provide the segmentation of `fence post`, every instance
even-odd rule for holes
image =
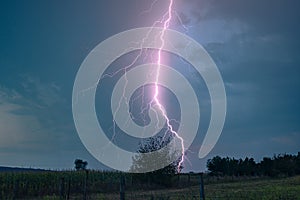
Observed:
[[[13,199],[15,199],[19,197],[19,180],[15,180],[14,182],[13,195]]]
[[[69,200],[70,196],[71,184],[71,179],[69,176],[68,185],[68,190],[66,199]]]
[[[87,188],[88,174],[88,170],[85,170],[85,175],[84,188],[84,200],[88,199],[87,198]]]
[[[121,175],[120,178],[120,200],[125,200],[125,179],[124,175]]]
[[[177,184],[178,188],[181,187],[180,180],[180,173],[178,173],[177,176]]]
[[[205,200],[204,187],[203,178],[203,174],[201,171],[200,176],[200,200]]]
[[[65,186],[64,188],[65,184],[65,181],[63,176],[60,181],[60,185],[59,189],[60,195],[60,199],[64,199],[65,191]]]

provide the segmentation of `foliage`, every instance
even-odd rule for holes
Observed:
[[[255,162],[253,158],[246,157],[243,161],[243,159],[236,160],[238,159],[232,158],[227,157],[222,159],[220,156],[216,156],[211,159],[207,160],[207,167],[211,175],[218,176],[226,176],[224,175],[233,176],[269,176],[273,177],[278,176],[290,176],[300,174],[300,152],[298,152],[298,155],[280,154],[276,155],[272,158],[264,157],[262,161],[258,163]]]
[[[153,161],[162,160],[168,162],[172,160],[173,156],[176,156],[176,160],[170,164],[155,171],[148,172],[143,174],[139,175],[140,181],[148,182],[153,183],[157,183],[161,185],[170,186],[172,182],[172,177],[181,171],[183,167],[182,166],[178,167],[181,157],[180,158],[181,152],[180,154],[176,153],[172,154],[169,148],[165,148],[165,150],[158,153],[153,154],[152,157],[147,156],[143,153],[156,152],[160,149],[164,147],[171,141],[172,137],[165,138],[167,137],[155,136],[157,137],[150,137],[146,142],[140,143],[138,151],[139,154],[133,158],[133,164],[131,168],[132,171],[143,171],[143,169],[154,168],[163,163],[158,163]]]
[[[83,190],[85,171],[52,171],[32,172],[6,172],[0,173],[0,199],[65,199],[69,189],[70,199],[83,199]],[[176,185],[168,188],[158,187],[147,187],[147,182],[143,182],[144,185],[139,185],[135,178],[139,176],[143,176],[143,174],[131,174],[127,173],[123,174],[119,172],[99,171],[90,170],[88,182],[88,199],[119,199],[119,187],[120,175],[125,176],[126,187],[125,191],[127,199],[199,199],[199,174],[179,174],[174,177],[173,182],[179,181]],[[241,177],[213,177],[204,175],[204,179],[206,199],[228,199],[232,200],[239,199],[291,199],[300,200],[299,191],[300,193],[300,176],[285,178],[265,178]],[[65,186],[65,191],[61,194],[60,188],[62,184]],[[184,184],[188,179],[190,175],[191,184]]]
[[[80,159],[76,159],[74,163],[75,165],[75,169],[78,170],[86,170],[87,165],[88,165],[87,161],[84,161]]]
[[[18,172],[0,172],[0,199],[9,199],[25,197],[42,197],[49,198],[55,196],[67,196],[67,194],[79,195],[83,194],[84,185],[86,176],[86,172],[82,170],[77,171],[40,171]],[[119,181],[120,173],[116,172],[100,171],[89,170],[88,183],[87,185],[89,193],[118,191],[119,187]]]

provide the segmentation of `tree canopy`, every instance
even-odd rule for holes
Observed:
[[[86,170],[86,168],[88,164],[88,162],[86,161],[84,161],[80,159],[76,159],[74,163],[75,165],[75,169],[78,170]]]
[[[154,168],[162,164],[156,161],[162,159],[166,162],[173,160],[171,156],[176,156],[177,159],[166,166],[159,169],[155,171],[148,172],[143,174],[145,176],[141,176],[141,179],[146,179],[143,181],[146,181],[154,183],[158,183],[162,185],[170,185],[172,176],[178,173],[182,170],[183,166],[180,166],[178,171],[178,167],[180,160],[180,154],[173,155],[168,147],[163,151],[159,153],[153,155],[153,157],[148,157],[142,153],[154,152],[164,147],[171,141],[172,137],[166,137],[156,136],[148,138],[144,143],[140,143],[137,156],[133,157],[133,164],[130,171],[142,171],[146,168]],[[161,157],[158,160],[157,157]]]
[[[256,163],[253,158],[238,159],[226,157],[222,159],[220,156],[216,156],[211,159],[207,160],[207,167],[211,175],[217,175],[222,176],[226,175],[233,176],[273,176],[271,177],[283,175],[290,176],[300,174],[300,153],[299,151],[297,155],[282,154],[276,155],[272,158],[264,157],[262,161]]]
[[[172,138],[173,137],[167,137],[169,138],[158,136],[154,137],[152,137],[148,138],[145,142],[139,144],[138,155],[133,158],[133,164],[131,168],[132,171],[143,171],[143,169],[156,168],[160,165],[165,163],[160,163],[154,162],[158,160],[163,160],[166,162],[168,162],[172,160],[173,156],[177,156],[178,158],[178,154],[174,155],[171,153],[170,149],[166,148],[165,149],[165,150],[155,154],[151,155],[152,157],[146,155],[143,153],[156,152],[160,149],[164,147],[169,143]],[[162,174],[175,174],[179,172],[178,170],[179,160],[180,162],[179,158],[170,164],[158,170],[157,171]],[[182,168],[181,166],[180,171]]]

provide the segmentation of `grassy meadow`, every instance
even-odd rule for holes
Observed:
[[[253,180],[242,180],[231,182],[213,183],[205,185],[205,199],[208,200],[275,200],[300,200],[300,176],[296,176],[298,177],[294,177],[275,179],[269,179],[261,180],[257,179]],[[168,199],[173,199],[177,200],[188,199],[200,199],[199,186],[184,187],[186,188],[176,189],[150,190],[151,191],[128,191],[126,198],[129,199],[135,199],[139,200],[146,199],[161,199],[159,200]],[[93,199],[118,199],[120,195],[116,194],[96,194],[90,197]]]
[[[88,171],[88,177],[85,171],[60,171],[56,172],[48,171],[43,172],[0,172],[0,199],[69,199],[119,199],[120,177],[125,176],[125,195],[126,199],[185,199],[200,199],[199,188],[199,174],[183,174],[171,177],[170,181],[171,185],[163,185],[158,181],[154,182],[140,175],[132,174],[123,174],[116,172]],[[276,178],[258,177],[223,177],[217,178],[204,175],[205,193],[206,200],[228,199],[232,200],[237,199],[268,199],[272,200],[281,199],[300,200],[300,176]]]

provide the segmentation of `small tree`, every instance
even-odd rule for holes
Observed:
[[[80,159],[76,159],[74,163],[75,164],[75,168],[77,171],[80,170],[86,170],[86,168],[88,164],[88,162],[86,161],[84,161]]]
[[[139,176],[145,178],[143,179],[147,179],[148,183],[156,183],[167,186],[170,186],[172,182],[171,180],[172,176],[180,172],[183,167],[178,165],[182,156],[178,156],[178,152],[172,153],[168,147],[156,154],[156,151],[164,147],[171,141],[172,137],[165,137],[158,136],[154,137],[151,137],[144,142],[145,143],[140,143],[138,151],[139,154],[133,157],[133,164],[130,171],[142,172],[146,169],[155,168],[159,168],[158,165],[163,167],[155,171],[144,173],[144,176]],[[179,159],[177,159],[166,166],[164,166],[164,162],[172,161],[175,155]],[[155,152],[153,155],[147,155],[144,153],[149,153],[151,152]],[[155,161],[165,161],[161,163]],[[143,180],[143,182],[145,181],[147,180]]]

